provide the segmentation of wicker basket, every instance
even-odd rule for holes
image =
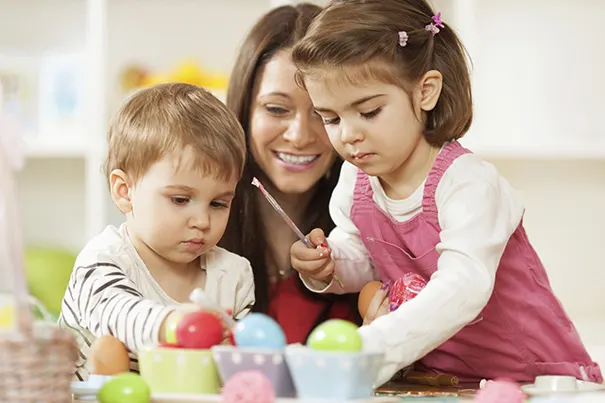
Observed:
[[[23,256],[24,249],[20,222],[19,205],[17,200],[14,173],[23,166],[24,159],[21,143],[21,134],[17,124],[8,116],[2,114],[2,89],[0,85],[0,289],[2,314],[6,323],[0,325],[0,403],[68,403],[72,402],[71,381],[75,370],[78,348],[72,335],[48,320],[34,322],[31,310],[32,305],[43,308],[29,296],[25,276]]]
[[[32,330],[0,338],[0,403],[72,403],[71,384],[75,370],[78,353],[78,347],[72,334],[68,331],[58,328],[54,323],[44,322],[37,322]]]

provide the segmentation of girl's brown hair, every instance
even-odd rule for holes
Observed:
[[[251,185],[252,178],[258,175],[260,169],[251,154],[249,145],[251,109],[255,83],[260,79],[262,67],[280,51],[290,49],[303,37],[312,20],[319,14],[321,8],[316,5],[303,3],[295,5],[288,5],[275,8],[263,16],[253,27],[244,40],[231,75],[226,104],[235,113],[244,129],[248,148],[248,154],[242,178],[237,187],[235,198],[232,203],[230,219],[224,235],[219,245],[250,260],[254,272],[256,300],[254,311],[267,312],[269,304],[269,282],[266,233],[260,213],[257,197],[258,190]],[[339,176],[341,161],[337,159],[326,176],[321,179],[316,186],[314,195],[305,214],[306,220],[301,229],[305,234],[314,228],[322,228],[327,234],[334,226],[328,212],[328,203]],[[331,300],[342,298],[351,298],[353,307],[356,302],[355,295],[344,297],[311,293],[300,283],[301,288],[311,298]]]
[[[461,138],[468,130],[472,121],[472,97],[469,70],[464,46],[452,28],[445,23],[438,33],[434,34],[425,27],[432,23],[435,12],[425,0],[341,0],[331,2],[312,23],[306,35],[293,49],[292,57],[304,81],[304,77],[329,72],[339,74],[343,78],[353,82],[370,78],[397,85],[406,90],[430,70],[439,70],[443,77],[443,86],[439,100],[435,108],[427,113],[424,136],[431,145],[440,146],[448,141]],[[408,36],[407,45],[399,46],[399,31],[405,31]]]

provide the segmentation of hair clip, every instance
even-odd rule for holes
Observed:
[[[438,12],[437,14],[431,17],[432,21],[433,22],[425,26],[425,30],[429,31],[431,32],[433,36],[440,32],[440,28],[445,28],[441,18],[441,12]]]
[[[400,31],[398,32],[399,38],[399,46],[404,47],[407,45],[408,37],[408,35],[406,31]]]

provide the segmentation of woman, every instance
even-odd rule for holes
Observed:
[[[251,183],[253,177],[257,177],[304,233],[318,226],[328,233],[334,226],[328,213],[328,202],[338,179],[341,162],[331,147],[320,118],[315,114],[310,98],[295,82],[295,69],[290,59],[291,48],[296,41],[301,39],[313,18],[320,12],[321,8],[310,4],[280,6],[265,14],[250,31],[243,44],[231,75],[226,104],[235,112],[247,135],[248,160],[231,209],[231,216],[221,246],[250,260],[255,275],[256,293],[255,311],[269,314],[279,322],[286,334],[288,343],[304,342],[312,329],[321,322],[331,318],[341,318],[360,323],[356,308],[356,295],[342,296],[322,296],[308,291],[291,268],[289,255],[290,247],[298,238]]]

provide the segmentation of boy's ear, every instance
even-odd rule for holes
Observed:
[[[436,70],[430,70],[424,74],[424,76],[419,81],[417,89],[418,93],[417,92],[418,105],[420,109],[426,112],[433,110],[438,102],[442,90],[443,82],[443,78],[441,73]]]
[[[119,169],[115,169],[109,174],[110,191],[112,199],[122,214],[126,214],[132,211],[131,196],[130,198],[132,187],[132,182],[129,176],[123,171]]]

